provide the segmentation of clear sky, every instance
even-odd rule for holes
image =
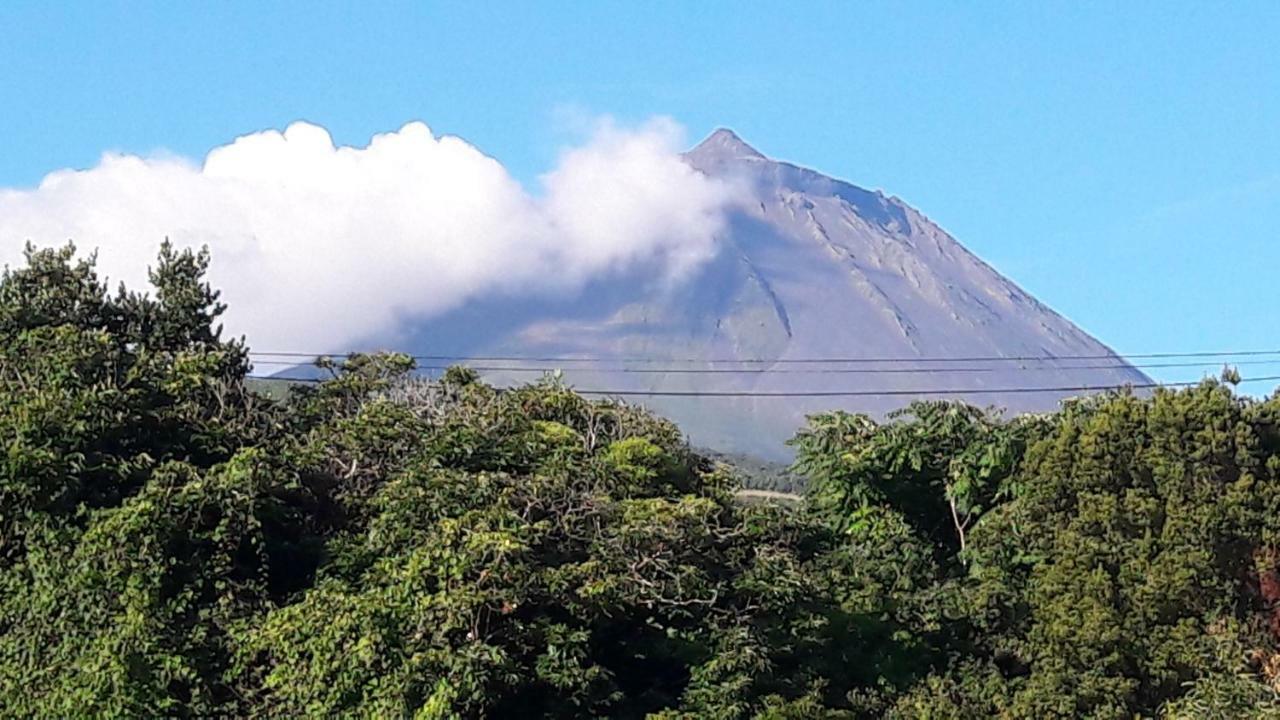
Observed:
[[[304,119],[327,127],[340,143],[364,145],[371,136],[419,118],[437,132],[460,134],[528,181],[551,166],[575,117],[608,114],[633,123],[658,114],[675,118],[694,140],[718,126],[730,126],[760,150],[904,198],[1029,291],[1122,352],[1280,347],[1280,3],[1013,2],[847,3],[710,2],[436,3],[31,3],[0,2],[0,187],[30,187],[55,168],[94,166],[103,150],[176,153],[196,159],[235,136]]]

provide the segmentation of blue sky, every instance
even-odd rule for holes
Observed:
[[[195,158],[235,136],[304,119],[326,126],[338,142],[363,145],[371,136],[420,118],[438,132],[462,135],[528,182],[548,168],[572,135],[573,118],[608,113],[630,123],[665,114],[687,127],[691,142],[718,126],[730,126],[762,151],[904,198],[1035,295],[1122,352],[1280,347],[1277,271],[1280,260],[1280,3],[750,3],[746,2],[614,3],[64,3],[0,3],[0,187],[30,187],[55,168],[94,166],[103,150],[176,153]]]

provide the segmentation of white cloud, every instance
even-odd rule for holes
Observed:
[[[648,261],[677,279],[714,254],[729,189],[687,167],[677,155],[681,134],[674,122],[658,120],[628,131],[602,121],[586,144],[564,151],[556,168],[542,177],[536,194],[524,189],[498,162],[457,137],[435,137],[423,123],[410,123],[396,132],[375,136],[366,148],[335,147],[326,129],[306,123],[247,135],[209,152],[202,166],[181,158],[107,154],[92,170],[51,172],[35,190],[0,190],[0,263],[19,264],[24,241],[57,246],[72,238],[83,252],[98,249],[100,272],[140,289],[163,237],[181,246],[208,245],[214,254],[211,278],[231,307],[226,319],[229,333],[247,335],[255,348],[336,351],[392,336],[404,322],[436,315],[483,294],[571,291],[590,278]]]

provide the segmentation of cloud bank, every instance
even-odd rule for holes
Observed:
[[[602,121],[586,144],[563,151],[556,167],[540,178],[536,193],[525,189],[496,161],[458,137],[436,135],[418,121],[372,139],[367,147],[335,146],[325,128],[302,122],[245,136],[209,152],[201,165],[180,157],[106,154],[93,169],[53,171],[33,190],[0,190],[0,264],[20,265],[22,244],[59,245],[73,239],[81,251],[98,250],[100,272],[135,289],[145,287],[145,271],[166,236],[180,246],[208,246],[214,255],[210,278],[229,304],[227,331],[246,335],[255,349],[333,352],[393,337],[405,323],[433,317],[482,294],[570,292],[592,278],[646,263],[669,278],[680,278],[714,255],[730,193],[727,187],[692,170],[678,157],[681,130],[671,121],[657,120],[630,131]]]

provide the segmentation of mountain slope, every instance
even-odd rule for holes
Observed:
[[[1006,394],[977,392],[992,388],[1103,385],[1149,382],[1142,373],[1124,364],[1109,349],[986,265],[931,221],[901,201],[762,155],[728,130],[718,130],[684,157],[695,169],[735,184],[739,196],[718,255],[682,283],[664,283],[642,269],[598,282],[574,297],[531,302],[500,298],[474,303],[421,329],[413,345],[422,353],[612,358],[615,363],[562,362],[568,381],[582,389],[767,392],[906,391],[947,388],[975,391],[963,399],[1016,412],[1053,409],[1068,392]],[[695,442],[720,450],[786,457],[784,442],[803,422],[805,414],[839,407],[878,414],[905,404],[911,396],[843,397],[654,397],[643,402],[681,423]],[[1115,358],[1083,361],[816,364],[786,362],[816,358],[939,358],[1082,355]],[[497,382],[530,380],[528,373],[488,371]],[[675,366],[684,369],[718,369],[714,374],[651,372]],[[817,372],[837,367],[860,369],[851,375]],[[620,362],[625,358],[654,358],[650,364]],[[726,359],[751,360],[749,365],[715,362]],[[723,372],[744,367],[771,372]]]

